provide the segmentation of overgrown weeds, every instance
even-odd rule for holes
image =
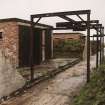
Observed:
[[[95,69],[92,74],[91,77],[91,81],[87,84],[80,90],[80,94],[74,98],[73,105],[105,105],[105,64],[103,65],[101,65],[97,70]]]

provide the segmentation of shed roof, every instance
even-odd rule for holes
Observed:
[[[28,20],[21,19],[17,18],[7,18],[5,19],[0,19],[0,23],[7,22],[19,22],[29,24],[30,24],[32,23]],[[37,26],[45,27],[50,28],[54,27],[49,25],[38,23],[37,23]]]

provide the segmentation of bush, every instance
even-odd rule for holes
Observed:
[[[79,96],[77,96],[74,100],[73,105],[105,105],[105,65],[102,65],[98,70],[94,70],[94,72],[92,74],[90,83],[83,87],[80,92]]]
[[[54,46],[54,55],[55,57],[58,53],[59,57],[60,55],[63,56],[64,55],[65,57],[65,55],[69,57],[71,56],[72,57],[77,57],[78,55],[78,57],[82,56],[83,48],[84,48],[84,44],[79,40],[63,40],[61,41],[57,44]],[[62,52],[62,53],[61,54],[61,52]]]

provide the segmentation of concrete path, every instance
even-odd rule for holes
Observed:
[[[12,98],[12,99],[7,101],[2,104],[3,105],[70,105],[72,97],[77,92],[79,88],[83,86],[86,82],[86,62],[80,62],[80,63],[71,68],[70,68],[63,72],[59,74],[54,78],[47,81],[44,81],[44,82],[37,85],[32,88],[23,95],[18,97]],[[95,56],[94,56],[92,57],[91,58],[91,68],[95,67]]]

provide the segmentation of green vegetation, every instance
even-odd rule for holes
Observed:
[[[58,41],[60,42],[55,45],[54,46],[54,56],[57,57],[82,57],[83,47],[84,49],[84,44],[79,40],[61,40],[63,41]]]
[[[86,84],[80,91],[80,94],[78,96],[74,97],[73,105],[105,105],[105,65],[101,65],[99,69],[98,70],[94,70],[92,74],[90,83]]]
[[[82,49],[82,43],[78,40],[73,40],[71,41],[64,41],[64,47],[63,47],[65,51],[81,51]]]

